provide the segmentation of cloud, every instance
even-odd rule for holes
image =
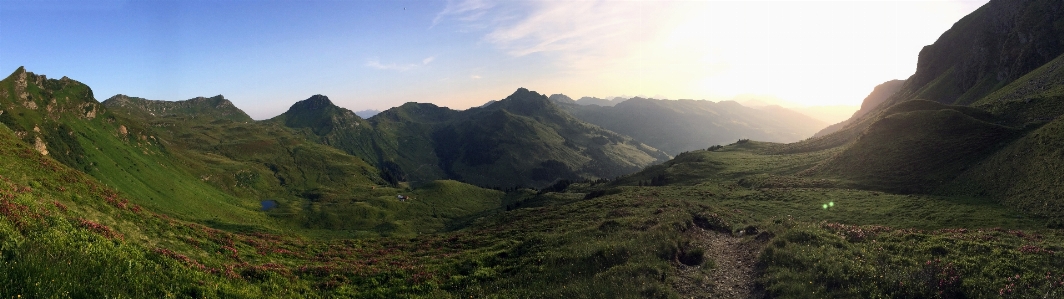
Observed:
[[[537,53],[554,53],[578,60],[593,56],[607,55],[618,51],[620,46],[645,42],[657,34],[662,28],[661,24],[670,22],[668,16],[680,6],[673,1],[662,2],[650,1],[521,1],[451,0],[445,9],[437,15],[433,25],[446,21],[455,21],[467,28],[478,29],[484,34],[482,40],[512,56],[519,57]]]
[[[434,18],[430,28],[436,25],[445,18],[454,17],[466,21],[473,21],[478,20],[487,13],[487,11],[495,6],[494,2],[487,0],[448,0],[446,7]]]
[[[475,80],[477,79],[481,79],[482,77],[478,75],[471,75],[471,77],[470,78]]]
[[[386,64],[380,62],[379,58],[374,58],[370,59],[366,62],[365,66],[376,69],[381,70],[390,70],[403,72],[422,66],[428,65],[435,60],[435,56],[432,56],[422,59],[421,64],[412,63],[406,64],[398,64],[394,63]]]

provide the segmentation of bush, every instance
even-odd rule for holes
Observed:
[[[700,248],[696,248],[692,249],[686,249],[679,253],[678,260],[682,263],[689,266],[697,266],[702,264],[705,259],[704,254],[704,250]]]

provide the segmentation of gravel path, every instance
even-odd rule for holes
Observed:
[[[675,287],[682,298],[763,298],[764,294],[755,283],[756,276],[754,266],[762,241],[752,237],[742,238],[719,232],[706,230],[696,227],[692,231],[693,237],[692,245],[704,249],[706,261],[703,265],[694,267],[679,265],[680,276],[676,283]],[[715,262],[715,267],[709,268],[709,261]]]

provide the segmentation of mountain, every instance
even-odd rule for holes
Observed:
[[[118,106],[128,108],[132,116],[147,119],[155,117],[178,117],[201,118],[209,121],[222,120],[227,120],[235,122],[250,122],[254,120],[227,99],[220,95],[208,98],[199,97],[183,101],[151,101],[119,94],[110,98],[103,103],[105,106],[114,107]]]
[[[611,100],[604,99],[593,97],[582,97],[577,100],[575,100],[563,94],[553,94],[548,98],[553,102],[563,104],[573,104],[585,106],[594,105],[605,107],[613,106],[620,103],[629,100],[626,98],[616,97]]]
[[[596,105],[605,107],[609,106],[613,106],[618,104],[627,100],[627,99],[617,97],[610,100],[592,97],[582,97],[574,102],[580,105]]]
[[[972,196],[997,200],[1023,209],[1029,214],[1052,218],[1064,218],[1064,204],[1057,196],[1058,184],[1054,178],[1064,176],[1064,172],[1048,166],[1058,164],[1057,150],[1045,145],[1056,144],[1054,136],[1060,116],[1064,114],[1064,92],[1058,79],[1063,78],[1064,52],[1064,5],[1058,1],[991,1],[959,21],[933,44],[921,51],[916,73],[902,84],[895,93],[882,101],[885,84],[877,88],[854,117],[839,125],[838,131],[801,142],[780,147],[778,153],[795,153],[837,148],[841,151],[809,173],[826,176],[845,177],[856,184],[897,191]]]
[[[381,112],[380,110],[370,109],[365,109],[367,110],[363,110],[355,112],[355,114],[364,119],[369,118]]]
[[[222,96],[193,98],[185,101],[155,101],[119,94],[101,103],[97,102],[88,86],[67,78],[54,80],[19,69],[0,82],[0,123],[22,142],[33,146],[38,154],[77,170],[120,192],[131,204],[184,220],[216,227],[258,231],[297,231],[338,236],[367,235],[400,235],[442,230],[458,218],[498,208],[501,193],[455,182],[427,182],[420,189],[390,188],[377,168],[359,158],[305,137],[301,133],[280,125],[255,121]],[[397,193],[427,197],[412,206],[395,206],[392,202]],[[262,212],[262,201],[268,199],[274,206],[269,212]],[[364,215],[357,221],[340,221],[355,214]]]
[[[359,118],[345,109],[337,107],[320,95],[297,103],[288,111],[270,121],[306,132],[314,139],[375,163],[393,183],[401,181],[421,182],[444,178],[460,180],[481,186],[510,187],[522,185],[545,186],[558,179],[576,180],[606,178],[628,173],[667,158],[666,154],[629,138],[577,120],[556,107],[547,97],[522,88],[506,98],[487,106],[458,111],[430,104],[408,103],[385,111],[367,120]]]
[[[1064,56],[1059,55],[967,103],[911,96],[913,91],[945,91],[952,74],[917,86],[911,78],[878,106],[871,98],[865,110],[836,132],[790,144],[741,139],[730,144],[686,151],[671,158],[618,133],[580,120],[566,111],[592,113],[639,107],[613,117],[686,132],[653,122],[713,114],[720,123],[763,124],[752,112],[784,119],[795,113],[778,107],[750,108],[731,102],[712,103],[634,99],[614,107],[584,106],[522,89],[489,106],[461,111],[412,102],[364,119],[318,95],[297,103],[287,113],[267,121],[251,121],[222,96],[167,102],[120,95],[98,104],[88,86],[67,78],[54,80],[19,69],[0,83],[0,297],[57,297],[392,298],[421,297],[580,298],[806,298],[1031,298],[1059,298],[1063,290],[1064,166]],[[1046,30],[970,21],[997,9],[1016,20],[1040,20],[1059,13],[1059,1],[992,1],[952,29],[950,35],[975,36]],[[518,177],[525,184],[549,183],[549,179],[625,170],[655,159],[668,159],[612,180],[561,182],[540,190],[491,191],[455,181],[421,181],[405,179],[434,173],[492,185],[492,179]],[[1027,43],[1005,42],[992,58],[959,46],[947,58],[921,54],[921,68],[935,66],[934,61],[1026,61],[1042,54],[1027,52]],[[998,77],[995,68],[961,78]]]
[[[25,143],[33,145],[38,153],[91,176],[100,182],[118,189],[133,198],[133,203],[175,216],[190,219],[212,219],[220,223],[232,223],[240,221],[245,223],[268,222],[264,217],[255,214],[249,207],[258,204],[253,201],[243,201],[218,190],[200,178],[179,159],[172,159],[172,144],[153,133],[153,127],[147,123],[137,122],[111,112],[107,107],[96,101],[90,88],[80,82],[64,77],[58,80],[31,73],[20,67],[0,83],[0,105],[4,111],[0,116],[0,121]],[[247,117],[241,113],[232,117]]]
[[[943,33],[935,43],[924,47],[920,52],[916,72],[902,84],[900,89],[877,106],[877,98],[862,106],[863,113],[856,115],[839,126],[828,128],[824,133],[834,130],[840,134],[818,134],[819,139],[791,148],[821,149],[839,145],[853,140],[862,131],[870,125],[877,111],[905,101],[916,99],[929,100],[947,104],[966,105],[978,103],[986,109],[990,109],[988,100],[981,100],[1026,75],[1050,63],[1064,52],[1064,25],[1063,4],[1057,1],[1035,0],[1017,1],[991,1],[960,20],[950,29]],[[1027,105],[1013,106],[1013,110],[1022,106],[1031,107]],[[873,107],[869,111],[864,106]]]
[[[843,150],[806,173],[812,175],[842,176],[864,188],[886,190],[905,193],[929,193],[953,179],[973,165],[1020,136],[1022,128],[1001,125],[999,119],[985,110],[961,106],[952,106],[924,100],[912,100],[895,105],[880,113],[876,120],[853,142]]]
[[[971,104],[1008,83],[1049,62],[1064,52],[1064,45],[1061,41],[1064,31],[1064,3],[1048,0],[1023,0],[1019,1],[991,1],[960,20],[950,29],[943,33],[935,43],[921,49],[916,73],[907,80],[906,86],[892,104],[907,99],[924,99],[949,104]]]
[[[650,146],[661,149],[670,155],[720,144],[727,144],[739,139],[750,139],[780,142],[790,142],[807,138],[826,124],[796,112],[776,106],[771,106],[760,109],[749,108],[732,101],[716,102],[692,100],[656,100],[636,97],[610,107],[594,105],[587,106],[555,101],[557,105],[579,119],[612,131],[629,136]]]

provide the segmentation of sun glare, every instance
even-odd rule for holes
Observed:
[[[610,78],[618,82],[612,86],[630,94],[663,94],[671,97],[722,100],[746,94],[768,95],[795,105],[857,105],[877,85],[888,80],[908,78],[915,69],[919,48],[932,42],[973,6],[954,1],[890,2],[760,2],[723,1],[719,2],[675,2],[673,9],[663,11],[671,21],[663,25],[660,34],[620,61],[614,69],[628,69],[629,78]]]

